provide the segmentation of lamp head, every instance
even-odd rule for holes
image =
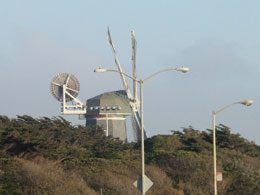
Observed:
[[[252,100],[246,100],[242,102],[239,103],[247,106],[250,106],[255,102]]]
[[[185,67],[179,67],[181,68],[177,68],[177,70],[182,72],[185,73],[189,71],[189,68]]]
[[[107,70],[106,69],[98,68],[99,69],[95,69],[94,72],[100,73],[107,72]]]

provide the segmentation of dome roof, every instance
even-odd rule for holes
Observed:
[[[119,90],[117,91],[107,92],[94,97],[87,100],[87,106],[88,106],[87,110],[87,114],[92,114],[111,113],[126,115],[131,115],[131,109],[130,107],[128,98],[126,94],[125,90]]]

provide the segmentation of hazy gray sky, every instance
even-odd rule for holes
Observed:
[[[116,69],[113,56],[106,37],[107,26],[110,27],[112,37],[121,63],[125,72],[131,73],[131,41],[130,32],[133,28],[136,32],[137,46],[137,73],[139,78],[143,78],[163,68],[185,66],[190,68],[190,72],[183,74],[179,72],[170,72],[164,73],[144,84],[144,109],[145,125],[149,136],[160,134],[170,134],[169,130],[179,130],[190,125],[201,130],[212,128],[211,112],[233,102],[252,98],[256,103],[251,107],[237,105],[216,116],[216,124],[222,123],[230,127],[233,133],[239,133],[244,137],[260,144],[260,129],[258,124],[260,117],[260,92],[259,88],[260,76],[260,61],[259,57],[260,45],[260,1],[256,0],[246,1],[239,0],[197,1],[188,0],[184,1],[166,0],[162,1],[112,1],[60,0],[55,1],[12,0],[0,2],[0,73],[1,93],[0,114],[12,117],[23,114],[27,114],[36,117],[46,116],[50,117],[60,115],[60,104],[51,96],[49,88],[51,79],[57,74],[63,72],[70,72],[77,77],[81,85],[79,98],[83,101],[104,92],[121,89],[123,88],[119,75],[112,73],[96,74],[92,72],[97,67]],[[74,123],[85,123],[78,120],[76,116],[68,116],[65,118]]]

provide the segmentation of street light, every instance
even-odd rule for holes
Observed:
[[[170,68],[164,69],[153,74],[145,79],[143,80],[147,80],[162,72],[174,70],[183,72],[184,73],[185,73],[189,71],[189,68],[185,67],[180,67],[178,68]],[[102,69],[104,68],[97,68],[99,69],[95,69],[94,72],[100,73],[107,72],[116,72],[121,73],[120,71],[114,70]],[[124,75],[138,82],[139,82],[138,80],[127,74],[122,72]]]
[[[216,171],[217,173],[216,166],[216,139],[215,122],[215,116],[219,113],[228,108],[236,104],[240,104],[248,106],[250,106],[255,102],[252,100],[244,100],[246,101],[236,102],[235,102],[226,106],[219,110],[215,112],[214,111],[212,112],[213,128],[213,147],[214,163],[214,195],[217,195],[217,184]]]
[[[144,151],[144,128],[143,109],[143,83],[162,72],[171,71],[180,71],[184,73],[188,72],[189,70],[189,68],[184,67],[181,67],[177,68],[170,68],[164,69],[153,74],[142,80],[143,79],[138,80],[133,77],[132,76],[120,71],[114,70],[108,70],[100,68],[99,69],[95,69],[94,72],[100,73],[107,72],[115,72],[120,73],[126,76],[139,83],[140,85],[140,100],[141,118],[141,154],[142,158],[141,162],[142,166],[142,171],[141,175],[142,179],[141,178],[142,184],[142,195],[146,194],[145,193],[145,170]]]

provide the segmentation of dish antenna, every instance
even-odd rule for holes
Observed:
[[[56,99],[62,104],[62,114],[86,114],[86,112],[87,106],[82,103],[77,97],[79,93],[80,87],[80,85],[77,79],[74,75],[67,73],[60,73],[53,78],[51,82],[50,89],[53,96]],[[67,102],[71,102],[71,104],[67,104]]]
[[[139,109],[140,103],[137,96],[137,82],[135,81],[133,81],[133,90],[134,98],[132,95],[127,83],[120,64],[112,41],[109,29],[109,27],[107,32],[108,40],[112,49],[112,50],[118,70],[120,73],[123,84],[124,87],[129,101],[132,112],[132,122],[134,137],[135,141],[140,141],[141,139],[141,118],[139,113]],[[133,30],[131,32],[132,49],[132,53],[133,73],[133,78],[137,79],[136,78],[136,45],[135,34]],[[147,137],[145,132],[145,139]]]

